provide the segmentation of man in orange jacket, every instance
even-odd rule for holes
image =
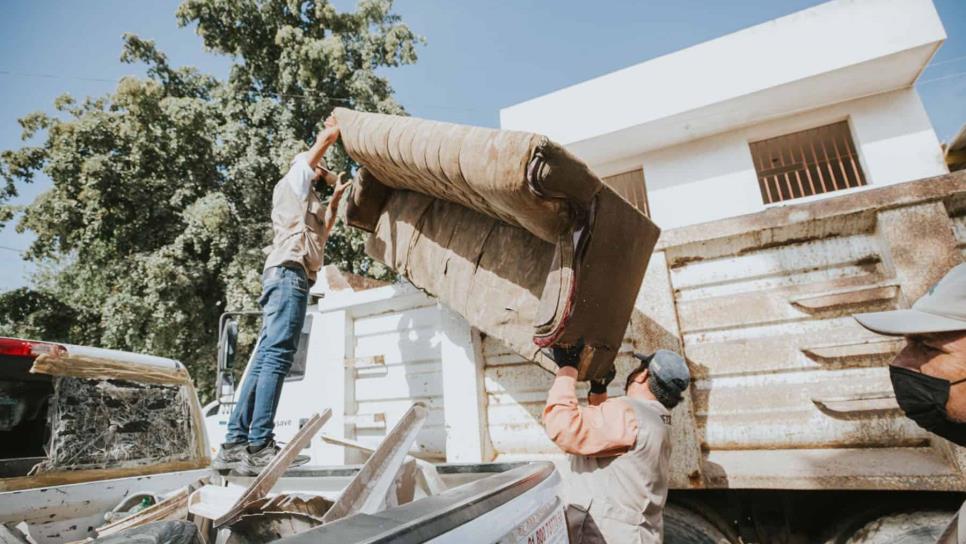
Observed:
[[[543,416],[547,434],[559,447],[570,455],[570,470],[564,479],[564,498],[568,505],[568,523],[572,542],[627,542],[660,543],[663,539],[663,510],[667,495],[671,447],[669,434],[671,419],[670,410],[680,402],[690,381],[690,374],[686,362],[676,353],[660,350],[651,355],[634,354],[641,362],[628,376],[623,397],[607,398],[607,384],[614,378],[614,373],[599,382],[592,382],[587,406],[579,406],[576,394],[577,351],[555,350],[555,359],[559,366],[554,383],[550,390]]]

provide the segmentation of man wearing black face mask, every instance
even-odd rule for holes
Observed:
[[[907,344],[890,365],[890,375],[897,401],[904,413],[921,427],[960,446],[966,446],[966,264],[960,264],[951,270],[908,310],[859,314],[854,316],[861,325],[880,334],[905,337]],[[939,544],[962,542],[961,535],[966,538],[966,503],[938,539]]]
[[[907,344],[890,365],[890,375],[897,401],[904,413],[921,427],[960,446],[966,446],[966,264],[960,264],[952,269],[925,295],[914,304],[911,309],[860,314],[854,316],[859,323],[868,329],[879,334],[905,337]]]

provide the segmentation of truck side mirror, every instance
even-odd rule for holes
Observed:
[[[238,325],[236,320],[232,319],[227,319],[224,324],[221,332],[218,344],[218,361],[220,370],[231,369],[234,365],[237,349]]]

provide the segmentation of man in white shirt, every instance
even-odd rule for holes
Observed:
[[[227,436],[212,464],[213,468],[220,470],[236,468],[237,472],[248,475],[258,474],[272,459],[279,450],[274,440],[274,419],[283,383],[292,365],[305,316],[310,285],[323,265],[323,251],[327,237],[335,224],[339,202],[348,184],[319,165],[327,149],[340,135],[334,116],[329,116],[312,147],[294,158],[288,173],[275,185],[271,215],[274,234],[272,245],[266,248],[267,256],[262,279],[263,289],[259,302],[263,310],[263,323],[257,349],[229,420]],[[323,181],[334,189],[328,205],[323,204],[315,188],[316,183]],[[292,465],[304,464],[309,457],[299,456]]]

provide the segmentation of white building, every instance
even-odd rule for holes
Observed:
[[[656,223],[666,229],[759,211],[770,205],[834,195],[836,191],[860,190],[865,186],[882,186],[947,173],[941,146],[913,85],[947,36],[931,0],[836,0],[623,69],[501,110],[501,127],[543,133],[572,150],[617,189],[649,210]]]

